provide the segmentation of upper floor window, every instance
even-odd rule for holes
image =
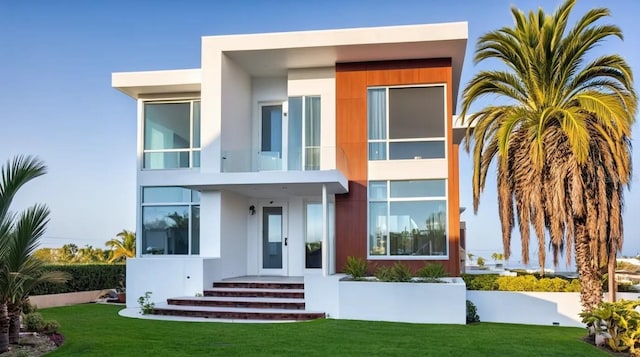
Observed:
[[[144,156],[143,169],[171,169],[200,167],[200,100],[191,100],[189,101],[157,102],[148,102],[144,104]]]
[[[369,160],[392,160],[445,158],[445,86],[407,87],[373,88],[368,89],[368,124]]]
[[[142,254],[164,254],[195,255],[199,254],[200,241],[199,237],[200,205],[200,192],[178,187],[143,187],[142,192]]]
[[[320,109],[321,103],[320,96],[307,96],[303,97],[289,97],[288,144],[289,148],[288,163],[288,170],[320,170],[320,131],[321,113]]]

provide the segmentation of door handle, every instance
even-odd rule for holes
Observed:
[[[284,245],[287,246],[288,246],[288,238],[285,237],[284,240]]]

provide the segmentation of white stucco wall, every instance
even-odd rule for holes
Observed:
[[[247,219],[250,214],[248,202],[246,198],[242,196],[228,192],[221,192],[221,207],[224,207],[220,211],[221,216],[220,223],[221,256],[218,261],[219,265],[216,269],[223,278],[242,276],[247,275],[247,239],[246,235]]]
[[[236,169],[232,171],[250,171],[250,159],[244,155],[238,153],[248,152],[251,145],[252,122],[251,109],[251,77],[237,64],[225,55],[222,55],[222,85],[221,118],[222,122],[221,129],[221,149],[223,153],[232,152],[230,160],[235,159],[232,163],[228,163]]]
[[[560,326],[584,327],[579,314],[582,309],[579,293],[530,292],[479,291],[467,291],[467,299],[475,303],[481,322],[493,322],[540,325],[552,325],[557,322]],[[618,293],[617,298],[630,300],[639,298],[640,294],[634,293]]]
[[[219,49],[211,45],[209,41],[203,40],[202,47],[202,73],[201,96],[201,165],[200,170],[203,172],[220,172],[221,166],[221,160],[222,100],[222,68],[223,55]]]
[[[466,324],[466,287],[461,278],[452,278],[453,283],[438,283],[434,284],[422,283],[370,282],[344,281],[339,282],[339,319],[346,319],[400,322]]]
[[[203,259],[198,257],[175,257],[164,256],[160,257],[150,257],[126,260],[127,284],[126,304],[128,308],[139,307],[137,299],[148,291],[152,292],[151,300],[156,303],[165,303],[167,298],[182,296],[193,296],[197,293],[202,293],[203,287]]]
[[[217,258],[221,257],[221,200],[221,193],[218,191],[205,191],[201,193],[200,210],[200,256]]]
[[[339,281],[347,275],[343,274],[340,274],[324,276],[321,274],[304,274],[305,292],[305,309],[309,311],[325,312],[327,318],[339,318],[340,305],[339,302]]]

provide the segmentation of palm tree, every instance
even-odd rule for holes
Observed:
[[[7,162],[0,171],[0,291],[0,353],[8,351],[9,343],[9,327],[8,304],[14,301],[15,288],[21,288],[21,274],[14,271],[15,266],[12,262],[18,254],[15,248],[17,244],[16,240],[21,235],[16,228],[15,215],[9,211],[13,199],[20,188],[28,182],[46,173],[46,166],[39,160],[29,156],[18,156]],[[18,221],[18,226],[28,212],[35,214],[49,214],[45,207],[36,205],[23,214]]]
[[[597,21],[609,15],[609,10],[602,8],[589,10],[571,28],[567,27],[568,18],[576,0],[567,0],[550,16],[540,9],[527,15],[516,8],[511,8],[515,24],[486,34],[479,38],[474,62],[497,59],[507,66],[504,70],[482,71],[475,75],[463,91],[462,115],[470,127],[467,133],[466,150],[473,144],[473,188],[474,210],[478,210],[480,193],[484,190],[487,174],[493,162],[497,164],[498,199],[505,259],[509,259],[511,234],[517,220],[522,242],[522,259],[525,264],[529,262],[529,243],[531,226],[537,238],[538,262],[544,272],[546,237],[548,233],[554,264],[558,265],[558,255],[566,250],[567,263],[571,262],[571,250],[575,249],[576,263],[581,282],[581,298],[584,309],[590,310],[602,300],[601,276],[603,268],[610,262],[615,263],[615,255],[621,248],[623,236],[622,211],[624,186],[630,184],[631,168],[630,136],[637,108],[637,96],[634,90],[631,69],[623,58],[617,55],[606,55],[590,60],[586,55],[608,37],[623,37],[620,29],[613,25],[598,25]],[[471,104],[484,95],[493,95],[506,99],[504,106],[492,104],[467,117]]]
[[[22,212],[14,224],[14,228],[6,246],[6,253],[4,257],[4,269],[9,272],[7,281],[2,286],[4,292],[2,298],[7,305],[7,311],[10,325],[9,330],[9,343],[18,343],[20,327],[20,317],[23,306],[29,294],[34,287],[42,282],[57,283],[64,283],[71,278],[68,274],[56,271],[42,272],[45,262],[33,256],[41,238],[45,231],[50,211],[44,205],[36,205]]]
[[[136,237],[134,232],[126,230],[123,230],[117,234],[117,238],[112,239],[106,242],[106,246],[110,248],[112,252],[111,258],[109,262],[119,261],[125,258],[135,258],[135,253]]]

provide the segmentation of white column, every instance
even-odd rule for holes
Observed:
[[[330,260],[329,257],[329,251],[330,251],[328,235],[328,206],[327,191],[326,184],[323,184],[322,187],[322,272],[323,276],[327,276],[329,269],[328,265]]]

